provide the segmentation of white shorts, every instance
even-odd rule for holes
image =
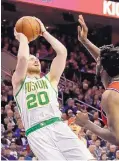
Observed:
[[[73,133],[66,123],[60,122],[56,122],[56,123],[46,126],[36,131],[29,134],[28,137],[28,141],[31,149],[38,159],[39,160],[58,160],[67,161],[72,160],[70,161],[81,160],[89,160],[94,159],[90,152],[89,151],[86,147],[84,143]]]

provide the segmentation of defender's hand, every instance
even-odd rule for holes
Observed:
[[[35,20],[39,22],[41,29],[41,34],[39,35],[43,36],[43,34],[46,30],[46,29],[44,25],[41,21],[41,20],[35,17],[33,17]]]
[[[82,15],[79,15],[78,22],[82,25],[80,26],[82,27],[78,26],[78,39],[80,42],[84,42],[87,38],[88,33],[88,29],[86,25]]]
[[[84,126],[84,128],[87,124],[89,120],[88,115],[87,113],[78,112],[76,116],[75,123],[79,125],[80,126]]]

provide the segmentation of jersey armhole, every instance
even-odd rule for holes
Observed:
[[[51,86],[56,93],[57,96],[58,94],[58,90],[55,89],[51,83],[48,77],[49,73],[48,74],[44,76],[49,82]]]
[[[21,84],[19,89],[17,93],[16,92],[15,97],[17,97],[23,86],[25,81],[26,77],[25,77]]]
[[[119,90],[114,88],[110,88],[110,87],[105,90],[111,90],[115,91],[119,93]]]

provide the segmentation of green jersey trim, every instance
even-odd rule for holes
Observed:
[[[56,122],[62,121],[62,119],[58,117],[53,117],[55,118],[52,118],[48,120],[46,120],[40,123],[38,123],[35,125],[26,130],[26,136],[27,136],[31,133],[39,129],[52,124]]]
[[[14,97],[18,107],[20,113],[21,113],[21,109],[17,100],[16,96]]]
[[[45,75],[44,77],[47,79],[50,84],[52,88],[56,93],[57,96],[58,94],[58,93],[52,85],[47,76]]]
[[[23,86],[25,81],[26,77],[25,77],[21,84],[21,85],[18,91],[15,96],[16,97],[17,97]]]

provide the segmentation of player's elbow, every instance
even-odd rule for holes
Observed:
[[[67,49],[63,46],[61,50],[61,52],[63,55],[63,56],[67,57]]]
[[[115,145],[119,146],[119,129],[117,124],[112,133],[115,139],[112,140],[115,140]]]
[[[117,146],[119,146],[119,136],[116,132],[114,135],[113,133],[113,137],[111,141],[112,143],[113,144]]]
[[[66,47],[64,47],[63,51],[67,56],[67,51]]]
[[[67,53],[67,50],[65,46],[63,48],[64,53],[68,54]]]

